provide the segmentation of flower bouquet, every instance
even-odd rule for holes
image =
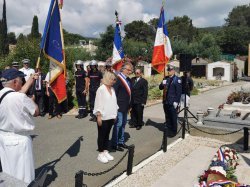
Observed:
[[[199,176],[199,186],[202,187],[250,187],[249,185],[243,185],[239,183],[236,176],[234,175],[238,162],[237,162],[239,158],[237,152],[233,149],[231,149],[225,146],[221,146],[223,147],[220,147],[216,154],[213,158],[208,170],[207,170],[202,174],[204,175]]]

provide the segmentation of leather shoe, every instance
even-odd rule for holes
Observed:
[[[96,117],[92,117],[88,120],[91,121],[96,122],[96,120],[97,122]]]
[[[130,147],[128,145],[124,144],[118,144],[118,147],[125,148],[123,149],[128,149]]]
[[[143,126],[138,126],[137,125],[136,130],[140,130],[142,127]]]
[[[122,147],[118,146],[112,146],[112,149],[116,151],[120,151],[123,152],[124,150]]]
[[[137,128],[133,125],[129,125],[129,128]]]

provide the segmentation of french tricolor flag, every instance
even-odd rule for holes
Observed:
[[[166,27],[164,13],[164,9],[162,6],[158,25],[155,41],[152,59],[152,66],[156,71],[160,73],[164,71],[166,65],[170,59],[173,53],[172,50],[170,40],[168,36],[167,25]]]
[[[123,63],[124,55],[122,44],[121,35],[120,24],[121,26],[121,21],[118,20],[118,16],[117,18],[115,32],[113,45],[113,49],[112,64],[113,69],[117,71],[121,68]]]

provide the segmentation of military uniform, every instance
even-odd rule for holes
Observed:
[[[83,118],[87,116],[86,105],[86,94],[83,93],[85,89],[86,85],[86,83],[85,79],[87,76],[86,72],[82,69],[81,70],[77,70],[75,73],[76,87],[76,95],[78,103],[79,111],[79,115],[75,117],[79,118]]]
[[[92,113],[94,108],[94,104],[96,95],[96,92],[100,85],[101,81],[101,80],[103,77],[101,72],[97,70],[96,71],[92,70],[91,70],[88,75],[90,81],[89,90],[89,95],[90,107],[91,115],[93,118],[93,113]]]
[[[174,75],[170,77],[168,77],[168,76],[164,78],[162,82],[159,86],[160,91],[161,90],[165,89],[164,92],[163,106],[165,114],[165,117],[166,123],[169,129],[175,134],[177,133],[177,105],[179,104],[181,96],[182,91],[182,87],[181,80],[178,76]]]

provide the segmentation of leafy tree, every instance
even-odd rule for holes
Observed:
[[[126,25],[125,25],[124,29],[125,33],[126,34],[125,39],[132,39],[136,41],[149,42],[153,41],[155,36],[155,33],[152,27],[148,24],[142,21],[134,21],[130,23]]]
[[[158,25],[159,18],[154,18],[150,20],[148,24],[150,25],[154,32],[156,32]]]
[[[8,32],[8,38],[9,44],[11,44],[15,45],[17,42],[16,36],[14,32],[10,32],[9,34]]]
[[[190,43],[197,34],[197,31],[195,27],[193,26],[192,21],[188,16],[184,15],[183,17],[174,17],[174,19],[169,21],[167,24],[168,26],[169,35],[172,40],[176,38],[179,39],[186,40]]]
[[[134,61],[136,62],[140,60],[144,60],[145,61],[150,62],[152,57],[152,50],[153,46],[152,45],[145,42],[137,41],[136,41],[132,39],[127,39],[129,40],[124,40],[123,46],[124,44],[124,50],[126,53],[126,55]]]
[[[84,49],[80,47],[81,48],[68,47],[65,49],[66,63],[67,69],[71,71],[73,66],[72,66],[75,61],[78,60],[86,61],[87,60],[91,60],[92,57],[91,56],[89,52],[88,52]]]
[[[235,54],[246,55],[248,50],[248,45],[250,42],[250,27],[240,26],[238,27],[232,26],[228,27],[224,27],[220,34],[218,38],[220,47],[221,47],[223,52],[226,53]]]
[[[104,61],[110,57],[111,56],[112,56],[113,47],[114,33],[114,27],[111,25],[109,25],[104,33],[100,34],[100,38],[101,39],[97,40],[96,44],[98,47],[97,51],[96,52],[96,58],[99,60],[104,60]]]
[[[70,45],[79,44],[79,40],[86,40],[86,38],[78,34],[75,34],[67,32],[64,28],[63,30],[64,38],[64,44],[66,45]]]
[[[33,18],[32,26],[30,35],[27,37],[35,38],[39,38],[40,40],[41,37],[41,33],[40,35],[39,30],[38,17],[35,15]]]
[[[6,4],[5,0],[4,0],[3,5],[3,11],[1,24],[0,29],[0,55],[7,55],[9,52],[9,47],[7,35],[7,26],[6,9]]]
[[[238,6],[233,8],[231,12],[229,13],[228,18],[225,19],[226,23],[226,26],[246,26],[250,27],[250,4],[248,5],[244,5]]]

